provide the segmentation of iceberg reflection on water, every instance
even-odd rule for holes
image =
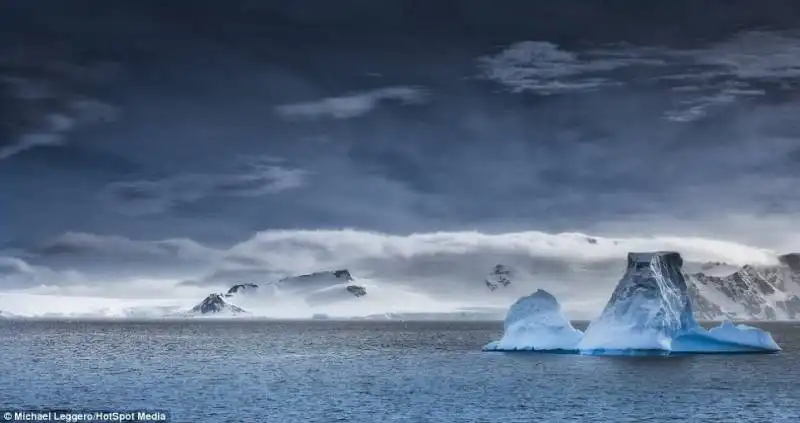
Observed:
[[[650,253],[629,253],[627,269],[600,316],[591,322],[585,333],[573,328],[563,315],[555,297],[542,290],[519,300],[509,310],[502,339],[488,344],[483,350],[500,351],[535,351],[570,352],[586,355],[653,355],[723,353],[770,353],[780,351],[770,333],[748,325],[736,325],[727,321],[707,331],[695,320],[682,267],[683,261],[679,253],[671,252],[654,252]]]

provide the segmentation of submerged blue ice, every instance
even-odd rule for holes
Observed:
[[[694,317],[686,280],[682,268],[683,260],[677,252],[654,252],[650,253],[629,253],[627,269],[600,316],[591,322],[585,333],[575,330],[561,313],[560,306],[553,296],[540,290],[528,297],[524,297],[512,306],[506,320],[503,338],[486,346],[486,350],[568,350],[587,355],[618,355],[712,353],[748,353],[781,351],[769,332],[753,327],[724,322],[717,327],[707,330],[698,324]]]
[[[561,311],[560,305],[554,296],[543,290],[537,290],[534,294],[521,298],[510,307],[504,326],[504,336],[498,341],[494,341],[485,346],[484,350],[504,351],[521,350],[556,350],[575,351],[583,333],[573,327]]]

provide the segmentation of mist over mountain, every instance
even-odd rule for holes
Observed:
[[[234,284],[261,283],[342,267],[366,283],[372,311],[402,303],[412,312],[452,311],[472,307],[503,307],[541,287],[557,297],[570,317],[591,316],[602,306],[621,275],[627,251],[679,250],[690,274],[705,272],[696,285],[708,317],[771,318],[795,318],[791,266],[781,255],[800,251],[796,225],[800,204],[800,6],[791,1],[677,1],[656,3],[574,0],[564,2],[364,0],[228,1],[78,1],[11,0],[0,3],[0,310],[17,315],[112,310],[112,314],[140,306],[168,310],[193,307],[211,292],[225,293]],[[511,283],[489,291],[486,278],[498,263],[515,270]],[[61,306],[65,295],[76,303]]]

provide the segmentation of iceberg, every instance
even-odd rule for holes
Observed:
[[[509,309],[504,325],[504,333],[501,339],[488,344],[483,348],[488,351],[512,351],[523,350],[546,351],[575,351],[582,336],[582,332],[574,328],[561,311],[561,307],[556,298],[546,291],[540,289],[530,295],[519,299]]]
[[[591,322],[584,333],[574,328],[562,313],[560,305],[554,296],[542,290],[518,300],[509,310],[504,326],[503,338],[485,345],[484,350],[495,351],[508,351],[521,350],[570,352],[585,355],[656,355],[722,353],[773,353],[781,350],[769,332],[750,326],[725,321],[710,330],[703,328],[695,319],[686,276],[683,270],[683,259],[678,252],[628,253],[626,271],[601,314]]]
[[[775,352],[781,350],[768,332],[752,327],[724,322],[718,327],[706,330],[695,320],[686,278],[682,269],[683,259],[678,252],[653,252],[649,253],[629,253],[626,271],[600,316],[591,322],[577,348],[581,354],[594,355],[623,355],[646,354],[763,352]]]

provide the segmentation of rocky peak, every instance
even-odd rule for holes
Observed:
[[[236,306],[227,303],[220,294],[211,294],[207,297],[199,304],[191,309],[191,313],[202,314],[214,314],[224,312],[228,312],[235,314],[244,313],[244,310]]]
[[[775,266],[753,265],[745,265],[728,273],[713,275],[701,272],[691,275],[691,282],[695,286],[690,292],[695,308],[695,313],[699,318],[710,319],[728,318],[761,320],[792,319],[800,319],[800,254],[793,253],[779,256],[780,265]]]
[[[337,270],[333,271],[334,277],[338,278],[342,278],[348,280],[353,280],[353,279],[349,270],[345,269],[340,269],[342,270]]]

